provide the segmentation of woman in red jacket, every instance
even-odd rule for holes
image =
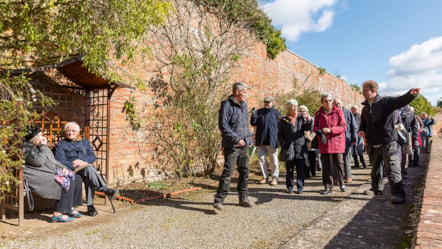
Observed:
[[[323,168],[322,178],[325,191],[320,194],[327,194],[331,193],[334,185],[332,171],[333,166],[337,169],[339,183],[341,191],[345,193],[344,177],[343,179],[344,165],[343,154],[345,150],[345,132],[347,127],[344,115],[342,110],[332,105],[333,98],[329,93],[321,94],[321,102],[323,106],[315,114],[313,131],[317,133],[318,139],[318,148],[321,155],[321,160]]]

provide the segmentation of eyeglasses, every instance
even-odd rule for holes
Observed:
[[[322,102],[328,103],[332,102],[332,100],[325,100]]]
[[[264,101],[264,103],[266,103],[267,104],[272,102],[270,101]]]

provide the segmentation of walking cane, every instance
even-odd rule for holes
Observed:
[[[109,198],[105,193],[105,198],[107,197],[109,200],[111,204],[112,208],[112,213],[116,213],[116,210],[113,204],[112,198]],[[101,168],[101,166],[99,172],[99,173],[102,178],[107,185],[106,180],[102,173]]]

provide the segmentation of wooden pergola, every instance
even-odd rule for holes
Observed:
[[[36,107],[40,115],[40,120],[36,120],[35,124],[41,127],[45,136],[47,136],[50,143],[56,143],[62,138],[64,124],[68,122],[75,121],[80,124],[82,131],[82,135],[90,141],[97,157],[96,166],[101,172],[106,180],[109,181],[109,151],[110,129],[110,105],[112,96],[116,89],[121,88],[133,88],[121,82],[111,82],[103,77],[98,76],[90,72],[88,68],[84,66],[82,56],[75,56],[60,63],[25,69],[16,69],[11,71],[14,75],[27,74],[31,79],[31,84],[47,96],[51,97],[58,105],[47,109]],[[18,211],[18,224],[22,223],[24,216],[24,195],[23,184],[19,184],[16,189],[7,195],[4,202],[0,206],[0,218],[4,218],[5,209],[10,209]],[[43,73],[51,70],[60,72],[61,77],[55,79]],[[23,181],[23,167],[16,173],[22,183]]]

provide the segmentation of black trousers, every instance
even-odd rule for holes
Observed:
[[[249,160],[248,147],[235,147],[233,148],[225,148],[224,153],[224,158],[225,160],[224,165],[224,169],[221,176],[219,183],[218,189],[214,199],[215,203],[223,203],[224,199],[228,194],[230,187],[231,176],[237,164],[239,175],[238,183],[237,187],[237,191],[240,197],[246,197],[248,194],[248,188],[249,166]]]
[[[344,184],[344,164],[343,153],[334,153],[332,154],[321,154],[322,170],[323,174],[322,176],[323,184],[326,189],[333,189],[334,183],[334,178],[332,173],[334,168],[337,172],[337,174],[338,180],[340,185]]]

